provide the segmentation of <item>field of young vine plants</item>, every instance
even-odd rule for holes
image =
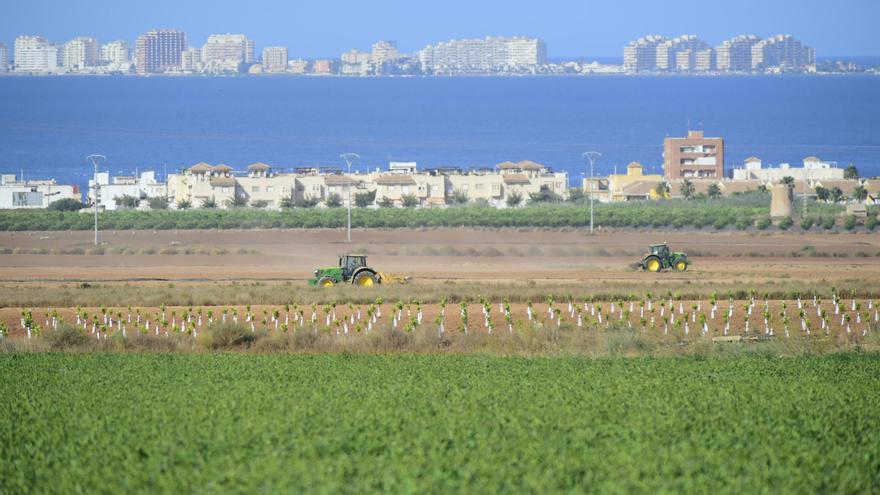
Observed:
[[[657,355],[719,344],[765,342],[780,342],[805,352],[855,349],[880,350],[880,303],[853,290],[832,289],[828,295],[811,293],[775,298],[755,291],[689,300],[675,293],[602,297],[595,295],[546,296],[540,299],[479,298],[426,303],[417,299],[386,301],[379,297],[368,303],[336,302],[251,306],[218,306],[102,307],[0,309],[0,335],[25,348],[61,350],[80,349],[135,349],[151,345],[185,351],[225,348],[272,351],[307,351],[320,350],[357,351],[415,350],[424,352],[489,351],[532,353],[557,352],[602,355],[620,337],[628,338],[633,349],[623,348],[621,353]],[[478,333],[480,340],[468,339]]]
[[[188,354],[0,354],[0,397],[0,493],[211,493],[520,492],[829,493],[877,493],[880,485],[880,360],[876,355],[853,354],[789,358],[750,357],[737,359],[652,358],[628,359],[532,358],[469,356],[405,356]]]

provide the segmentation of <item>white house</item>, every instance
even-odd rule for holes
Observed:
[[[115,200],[124,196],[132,196],[140,200],[167,196],[167,184],[156,181],[154,171],[141,172],[140,177],[120,176],[111,178],[108,172],[97,173],[98,187],[98,204],[102,206],[107,210],[114,210],[118,208]],[[92,205],[94,194],[94,179],[89,180],[88,202]]]
[[[0,209],[46,208],[53,202],[60,199],[70,198],[80,201],[81,195],[78,186],[58,184],[54,180],[37,180],[19,181],[14,174],[2,174],[0,178]]]

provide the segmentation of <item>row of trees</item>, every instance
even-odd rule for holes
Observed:
[[[557,204],[537,204],[524,208],[499,209],[485,205],[456,206],[442,209],[438,208],[422,209],[404,208],[354,209],[352,217],[353,225],[366,228],[445,227],[471,226],[478,227],[581,227],[589,224],[589,214],[582,204],[561,203]],[[288,228],[337,228],[346,225],[346,212],[339,208],[314,209],[290,208],[276,210],[237,208],[224,210],[208,209],[143,211],[133,210],[100,212],[99,226],[104,229],[177,229]],[[595,224],[607,227],[712,227],[721,229],[727,227],[748,228],[769,214],[769,206],[735,198],[704,203],[697,209],[690,202],[678,200],[616,204],[595,204]],[[84,230],[92,227],[91,216],[76,212],[37,210],[0,210],[0,230]]]
[[[850,199],[861,202],[865,201],[868,196],[868,190],[861,184],[856,186],[850,196],[845,195],[839,187],[826,188],[820,185],[815,187],[816,196],[818,200],[828,203],[838,203]],[[696,193],[695,186],[692,181],[685,179],[681,185],[681,195],[685,200],[700,199],[704,196],[710,199],[717,199],[723,196],[719,184],[715,183],[709,185],[704,195]],[[670,185],[666,182],[660,182],[655,188],[656,195],[661,198],[668,198],[670,193]],[[790,176],[782,177],[781,183],[788,187],[790,194],[793,190],[795,185],[795,179]],[[767,193],[767,188],[763,184],[757,187],[757,192],[764,194]]]

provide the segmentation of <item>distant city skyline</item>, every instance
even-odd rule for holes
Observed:
[[[686,33],[698,34],[714,46],[744,32],[766,37],[782,33],[795,35],[824,55],[880,56],[880,33],[871,26],[880,15],[880,3],[872,0],[810,1],[780,0],[772,2],[749,0],[722,5],[692,0],[664,3],[631,0],[602,4],[568,1],[558,1],[540,4],[521,2],[470,2],[447,0],[442,6],[416,6],[401,0],[382,0],[367,3],[343,2],[287,5],[263,0],[252,1],[244,11],[238,3],[196,0],[183,4],[166,0],[130,4],[100,0],[89,1],[13,0],[0,19],[0,41],[9,45],[21,34],[40,35],[61,43],[81,36],[91,36],[104,43],[118,39],[134,42],[138,35],[155,28],[172,28],[186,31],[191,46],[199,46],[214,33],[244,33],[254,40],[258,54],[266,47],[287,46],[291,57],[334,57],[353,48],[366,48],[379,39],[393,39],[401,52],[411,53],[444,39],[523,35],[541,38],[548,44],[548,57],[619,57],[623,44],[650,33],[671,37]]]

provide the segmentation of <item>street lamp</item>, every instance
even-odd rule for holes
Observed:
[[[352,162],[361,157],[355,153],[344,153],[339,156],[344,159],[347,165],[348,170],[347,185],[348,206],[347,241],[349,244],[351,241],[351,171]]]
[[[98,180],[97,176],[99,163],[102,161],[106,161],[106,156],[98,154],[87,155],[86,159],[91,162],[94,168],[94,176],[93,180],[94,184],[94,194],[93,198],[94,206],[94,244],[98,246]]]
[[[598,160],[602,156],[601,153],[593,151],[589,151],[582,154],[582,156],[586,157],[589,163],[590,169],[590,234],[593,234],[594,228],[594,206],[593,202],[594,190],[594,174],[593,170],[594,162]]]

